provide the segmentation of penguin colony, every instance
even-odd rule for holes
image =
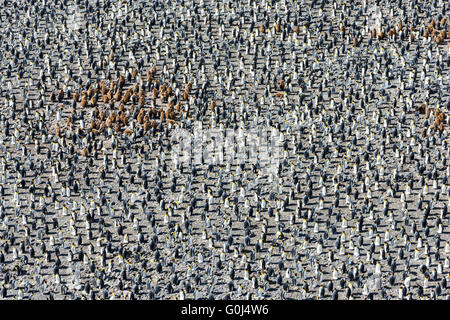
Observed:
[[[450,183],[449,142],[450,109],[449,4],[441,0],[424,1],[258,0],[233,1],[229,0],[76,0],[0,0],[0,91],[0,298],[5,299],[448,299],[450,245],[449,228]],[[211,163],[205,158],[199,164],[172,161],[171,151],[178,141],[170,138],[177,127],[192,133],[193,123],[234,130],[257,124],[269,132],[275,128],[283,137],[280,158],[274,171],[264,175],[260,163]]]

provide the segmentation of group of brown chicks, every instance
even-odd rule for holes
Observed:
[[[152,100],[149,106],[146,100],[146,93],[145,88],[138,83],[129,85],[127,90],[125,76],[120,75],[118,80],[111,81],[109,85],[102,79],[98,86],[90,86],[87,90],[83,90],[72,94],[74,108],[72,110],[66,121],[67,128],[78,131],[78,133],[84,134],[82,128],[75,128],[74,116],[77,105],[84,109],[90,108],[94,108],[93,113],[94,118],[85,129],[87,131],[97,135],[109,128],[113,129],[117,133],[121,133],[131,135],[135,131],[128,127],[130,118],[135,119],[145,132],[158,126],[157,119],[162,124],[174,124],[177,117],[183,111],[181,101],[188,101],[192,88],[192,83],[190,82],[186,85],[181,99],[175,104],[174,91],[172,87],[164,83],[160,85],[155,65],[147,73],[146,83],[153,87],[152,92]],[[52,102],[61,102],[65,97],[62,89],[57,94],[51,91],[50,98]],[[138,72],[135,68],[131,75],[131,79],[135,80]],[[61,137],[61,130],[58,124],[56,126],[56,135]],[[88,151],[84,148],[80,153],[87,158]],[[215,108],[215,101],[211,103]],[[120,106],[116,109],[116,103]]]
[[[446,39],[450,39],[450,30],[447,30],[447,20],[445,17],[438,21],[432,20],[424,30],[422,35],[425,39],[431,37],[438,45],[443,43]],[[382,30],[377,34],[376,28],[371,30],[371,37],[375,39],[382,40],[387,36],[391,38],[398,34],[400,31],[405,30],[407,31],[411,40],[414,41],[415,39],[414,31],[414,27],[412,26],[408,28],[405,27],[401,21],[396,27],[393,27],[388,30]],[[354,46],[356,46],[355,43],[354,41]]]

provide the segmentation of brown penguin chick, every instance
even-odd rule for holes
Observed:
[[[167,90],[163,92],[162,96],[162,100],[163,102],[167,102],[169,97],[169,96],[167,92]]]
[[[160,121],[163,122],[164,122],[165,118],[165,112],[162,111],[164,110],[160,110]]]
[[[109,60],[111,63],[114,59],[114,53],[111,53],[109,56]]]
[[[119,102],[121,99],[121,91],[120,87],[119,87],[116,92],[114,96],[115,101]]]
[[[102,94],[102,96],[104,96],[108,93],[108,89],[104,83],[102,84],[100,84],[100,91]]]
[[[97,128],[96,127],[96,122],[92,120],[90,124],[90,130]]]
[[[401,31],[403,28],[403,23],[401,22],[399,22],[397,26],[398,31]]]
[[[90,86],[87,92],[87,97],[90,98],[91,98],[94,93],[94,89],[91,87]]]
[[[154,87],[152,91],[153,99],[155,99],[155,101],[158,97],[159,93],[157,89],[155,88]]]
[[[276,23],[275,26],[275,31],[278,33],[282,32],[281,31],[281,27],[280,23]]]
[[[106,119],[105,124],[105,126],[109,128],[111,128],[113,123],[111,116],[110,116]]]
[[[107,93],[106,97],[106,101],[108,102],[111,102],[113,100],[114,92],[115,91],[111,90]]]
[[[97,99],[95,95],[93,96],[92,97],[89,104],[91,105],[89,106],[96,107],[97,105]]]
[[[144,123],[144,132],[147,132],[149,130],[150,126],[150,121],[147,119]]]
[[[190,93],[190,91],[192,88],[192,84],[190,81],[186,86],[185,91],[189,93]]]
[[[423,102],[417,109],[417,111],[421,114],[425,114],[426,110],[426,106]]]
[[[297,24],[294,29],[294,32],[297,34],[299,34],[300,30],[300,28]]]
[[[385,36],[385,35],[384,31],[381,31],[378,35],[378,39],[381,40],[383,40]]]
[[[169,118],[169,115],[172,111],[172,109],[168,107],[168,109],[167,107],[165,111],[164,114],[165,112],[165,117],[166,119]]]
[[[353,39],[353,47],[358,47],[359,43],[357,38],[355,36]]]
[[[81,152],[82,156],[86,157],[87,159],[88,155],[88,151],[87,148],[83,148]]]
[[[446,17],[443,17],[440,22],[440,24],[443,28],[444,27],[447,21]]]
[[[436,22],[433,20],[429,23],[428,28],[429,30],[430,28],[430,31],[435,28],[435,26]]]
[[[410,32],[410,39],[411,41],[415,41],[415,36],[413,32]]]
[[[114,91],[114,89],[115,89],[117,84],[116,81],[112,81],[110,85],[110,91]]]
[[[432,111],[432,109],[430,108],[426,108],[426,119],[428,119]]]
[[[133,103],[134,105],[137,100],[137,94],[135,92],[133,88],[131,88],[126,92],[129,92],[127,96],[127,103],[131,100],[132,104]]]
[[[432,130],[436,130],[439,126],[439,121],[438,123],[437,119],[433,122],[432,127],[431,125]]]
[[[145,104],[145,98],[144,96],[140,96],[138,104],[139,107],[143,107]]]
[[[56,102],[56,97],[54,92],[52,91],[50,95],[50,98],[51,102]]]
[[[79,100],[79,93],[75,91],[73,95],[73,100],[74,102],[78,102]]]
[[[376,38],[376,29],[372,29],[371,32],[371,36],[372,38]]]
[[[69,116],[67,119],[66,123],[67,127],[72,127],[72,116]]]
[[[128,116],[123,115],[121,118],[122,124],[125,126],[129,125],[128,124]]]
[[[102,109],[99,113],[99,119],[102,121],[106,120],[105,119],[105,114],[103,110]]]
[[[130,135],[134,133],[133,132],[131,129],[128,128],[124,130],[124,134]]]
[[[156,128],[157,126],[157,125],[156,121],[152,120],[150,124],[150,125],[152,128]]]
[[[171,96],[173,92],[173,90],[171,86],[169,86],[166,90],[168,96]]]
[[[280,90],[285,90],[285,82],[286,81],[282,80],[281,79],[280,84],[279,86]]]
[[[167,119],[166,122],[166,124],[170,124],[174,125],[175,123],[176,122],[172,119]]]
[[[112,111],[109,117],[111,118],[112,123],[115,123],[116,121],[117,115],[114,110],[113,113]]]
[[[117,122],[114,127],[115,132],[119,132],[121,130],[121,126],[120,122]]]
[[[150,69],[147,74],[147,82],[151,83],[153,79],[153,75]]]
[[[144,123],[144,119],[145,113],[144,109],[141,109],[137,117],[137,121],[139,125],[140,124],[142,125]]]
[[[442,36],[440,35],[436,37],[435,40],[435,41],[438,45],[443,43],[444,40]]]
[[[125,110],[124,104],[120,104],[119,109],[119,113],[123,113]]]
[[[443,29],[440,33],[440,35],[443,39],[444,41],[447,37],[447,32],[444,30]]]
[[[119,78],[118,87],[122,88],[125,83],[125,77],[122,75],[120,75]]]
[[[159,91],[159,95],[161,96],[165,93],[167,86],[164,82],[160,87]]]
[[[210,106],[209,106],[211,111],[215,111],[216,105],[215,99],[214,101],[213,99],[210,104]]]
[[[181,108],[181,102],[178,102],[175,108],[176,111],[179,112],[180,112]]]
[[[276,94],[275,92],[275,97],[280,98],[282,98],[284,96],[283,92],[277,92]]]
[[[424,139],[427,135],[427,130],[425,127],[422,131],[421,135]]]
[[[433,126],[436,128],[440,128],[441,125],[444,125],[444,116],[443,114],[439,114],[434,121]]]
[[[265,33],[266,29],[265,31],[265,26],[263,25],[261,25],[260,30],[261,33]]]
[[[186,101],[188,100],[188,92],[186,91],[184,91],[183,96],[183,100]]]
[[[85,97],[83,97],[81,101],[81,107],[83,108],[87,107],[88,103],[87,98]]]
[[[105,129],[105,123],[106,122],[102,121],[99,128],[99,132],[103,132]]]
[[[167,107],[170,109],[173,109],[174,105],[174,103],[172,99],[171,102],[170,100]]]
[[[91,131],[96,137],[99,133],[100,132],[96,129],[91,129]]]
[[[441,113],[440,108],[436,108],[434,113],[436,118],[437,120],[440,114]]]
[[[138,71],[137,69],[133,69],[131,76],[132,79],[134,80],[136,78]]]
[[[57,137],[60,137],[60,128],[58,124],[56,124],[55,132]]]
[[[395,34],[395,30],[396,29],[392,28],[388,31],[388,36],[391,37]]]
[[[123,96],[121,101],[123,104],[127,104],[131,96],[131,93],[128,89]]]

